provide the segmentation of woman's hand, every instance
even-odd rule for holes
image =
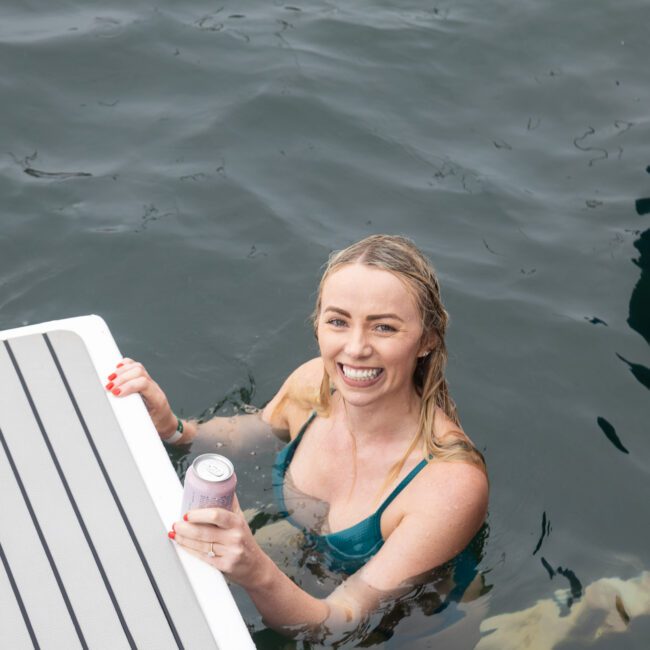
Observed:
[[[151,378],[142,364],[126,357],[118,363],[114,372],[108,376],[108,382],[105,387],[109,391],[116,397],[122,397],[136,393],[140,394],[158,432],[162,439],[170,437],[177,428],[177,420],[169,404],[165,394],[155,381]]]
[[[240,508],[235,495],[232,512],[222,508],[208,508],[192,510],[185,514],[183,520],[175,523],[169,537],[190,552],[218,569],[234,582],[246,588],[262,580],[265,568],[272,562],[257,544]]]

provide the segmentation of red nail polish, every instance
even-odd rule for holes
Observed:
[[[108,380],[111,381],[115,379],[116,379],[117,375],[116,373],[112,373],[112,374],[108,376]]]
[[[110,391],[113,387],[114,386],[113,382],[108,382],[110,383],[106,384],[105,388]]]
[[[168,537],[173,540],[174,538],[175,540],[175,535],[176,535],[175,531],[169,531],[168,533]]]
[[[123,367],[124,364],[122,363],[118,363],[116,367],[118,368]]]
[[[115,388],[111,391],[113,395],[118,396],[121,392],[122,391],[118,388]]]
[[[186,512],[183,516],[183,520],[186,521],[188,521],[188,516]]]

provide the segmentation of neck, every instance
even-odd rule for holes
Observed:
[[[362,445],[368,442],[375,444],[392,442],[409,443],[416,431],[419,421],[420,398],[414,390],[401,399],[395,400],[390,403],[372,404],[365,406],[356,406],[341,400],[341,416],[346,426],[355,439],[358,445]]]

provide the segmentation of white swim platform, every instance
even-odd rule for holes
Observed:
[[[0,647],[16,650],[35,648],[69,650],[77,648],[117,650],[122,648],[208,650],[244,650],[255,647],[224,579],[220,572],[183,551],[166,537],[173,521],[179,519],[182,488],[139,395],[116,399],[103,388],[104,378],[112,372],[121,355],[104,321],[95,315],[0,332],[0,639]]]

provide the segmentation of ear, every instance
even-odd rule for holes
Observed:
[[[418,353],[418,358],[423,358],[428,356],[433,350],[437,344],[438,338],[435,334],[431,334],[431,335],[423,339],[420,349]]]

